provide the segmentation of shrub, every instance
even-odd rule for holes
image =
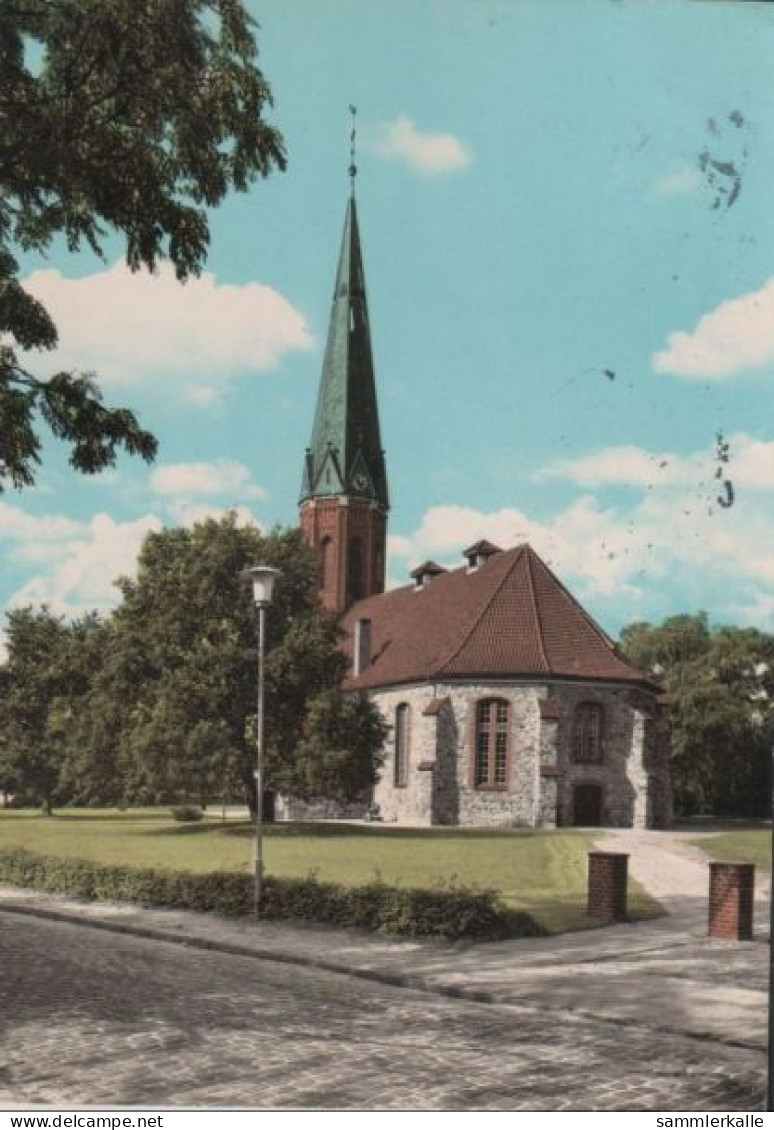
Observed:
[[[355,927],[395,935],[488,940],[510,936],[537,936],[545,932],[528,913],[510,911],[493,891],[457,887],[435,890],[392,887],[380,882],[353,888],[312,878],[293,879],[268,876],[265,881],[261,917],[280,920],[300,919],[346,927]],[[216,912],[234,917],[252,914],[253,882],[250,874],[231,872],[196,873],[102,865],[86,861],[44,856],[21,849],[0,850],[0,883],[93,899],[127,901],[144,905]]]
[[[171,812],[175,820],[181,822],[191,822],[200,821],[203,817],[203,810],[198,806],[182,804],[172,808]]]

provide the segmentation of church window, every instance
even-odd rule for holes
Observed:
[[[406,703],[400,703],[396,709],[394,735],[395,747],[394,774],[394,782],[396,787],[405,787],[408,781],[410,727],[410,706]]]
[[[600,704],[593,702],[582,702],[576,709],[574,719],[573,746],[573,760],[578,763],[598,763],[602,761],[603,753],[603,735],[604,713],[603,708]]]
[[[326,589],[332,577],[332,565],[333,545],[332,538],[325,536],[320,543],[320,559],[321,581],[321,588]]]
[[[503,788],[507,787],[509,745],[508,738],[509,707],[506,701],[499,699],[485,699],[476,703],[475,722],[474,768],[474,783],[476,788]]]
[[[349,544],[348,575],[348,589],[351,599],[356,601],[364,597],[362,541],[358,538],[353,538]]]

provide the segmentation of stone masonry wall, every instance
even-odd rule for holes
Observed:
[[[654,694],[635,688],[586,683],[491,683],[467,684],[421,684],[373,694],[389,726],[384,765],[373,796],[385,821],[412,824],[442,824],[552,826],[574,824],[575,789],[579,785],[598,785],[602,791],[602,823],[609,826],[665,826],[668,822],[668,748]],[[471,767],[475,704],[482,698],[503,698],[509,702],[509,773],[506,789],[472,788]],[[598,702],[604,710],[603,755],[599,764],[576,764],[573,759],[573,725],[576,706],[584,702]],[[406,786],[395,787],[395,709],[404,702],[410,707],[408,772]]]
[[[384,764],[374,791],[374,802],[378,806],[383,819],[388,822],[419,824],[431,824],[432,811],[433,770],[419,769],[419,764],[436,763],[436,717],[423,715],[423,711],[433,698],[432,689],[428,684],[374,694],[374,700],[379,707],[389,728],[385,746]],[[395,786],[395,721],[397,706],[406,703],[409,708],[408,737],[408,762],[407,785]]]
[[[668,785],[668,750],[660,739],[655,695],[637,688],[568,683],[552,688],[552,696],[558,699],[561,705],[557,739],[560,763],[564,769],[559,788],[559,817],[562,824],[571,825],[574,821],[574,790],[580,784],[598,784],[602,789],[602,823],[608,826],[631,827],[664,826],[668,821],[661,798]],[[573,758],[573,720],[576,707],[583,702],[596,702],[603,707],[602,761],[598,764],[577,764]]]
[[[543,687],[494,684],[417,686],[376,693],[374,698],[391,729],[387,738],[384,766],[373,796],[385,821],[420,823],[490,825],[514,824],[532,826],[537,822],[538,788],[538,742],[540,723],[538,700]],[[471,789],[472,729],[476,701],[484,698],[504,698],[510,703],[509,722],[509,784],[505,790]],[[409,769],[406,787],[395,787],[395,712],[402,702],[410,707]],[[432,701],[441,699],[443,704],[433,715],[423,713]]]

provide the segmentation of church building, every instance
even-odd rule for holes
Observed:
[[[428,560],[414,568],[407,585],[385,592],[386,529],[389,504],[385,458],[381,440],[368,308],[355,197],[354,166],[311,442],[304,459],[299,518],[306,540],[319,556],[322,605],[340,619],[351,668],[346,688],[369,693],[389,724],[383,767],[372,797],[384,821],[408,824],[663,827],[670,818],[668,738],[659,685],[631,664],[528,544],[502,549],[485,540],[461,549],[461,566],[448,570]]]

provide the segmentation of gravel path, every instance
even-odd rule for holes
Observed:
[[[671,918],[680,920],[680,924],[689,927],[706,928],[709,875],[709,855],[689,841],[702,837],[712,838],[712,833],[623,829],[607,829],[594,844],[600,850],[625,852],[629,854],[629,872],[651,895],[661,903]],[[759,870],[756,873],[756,920],[762,927],[768,918],[769,875]]]

